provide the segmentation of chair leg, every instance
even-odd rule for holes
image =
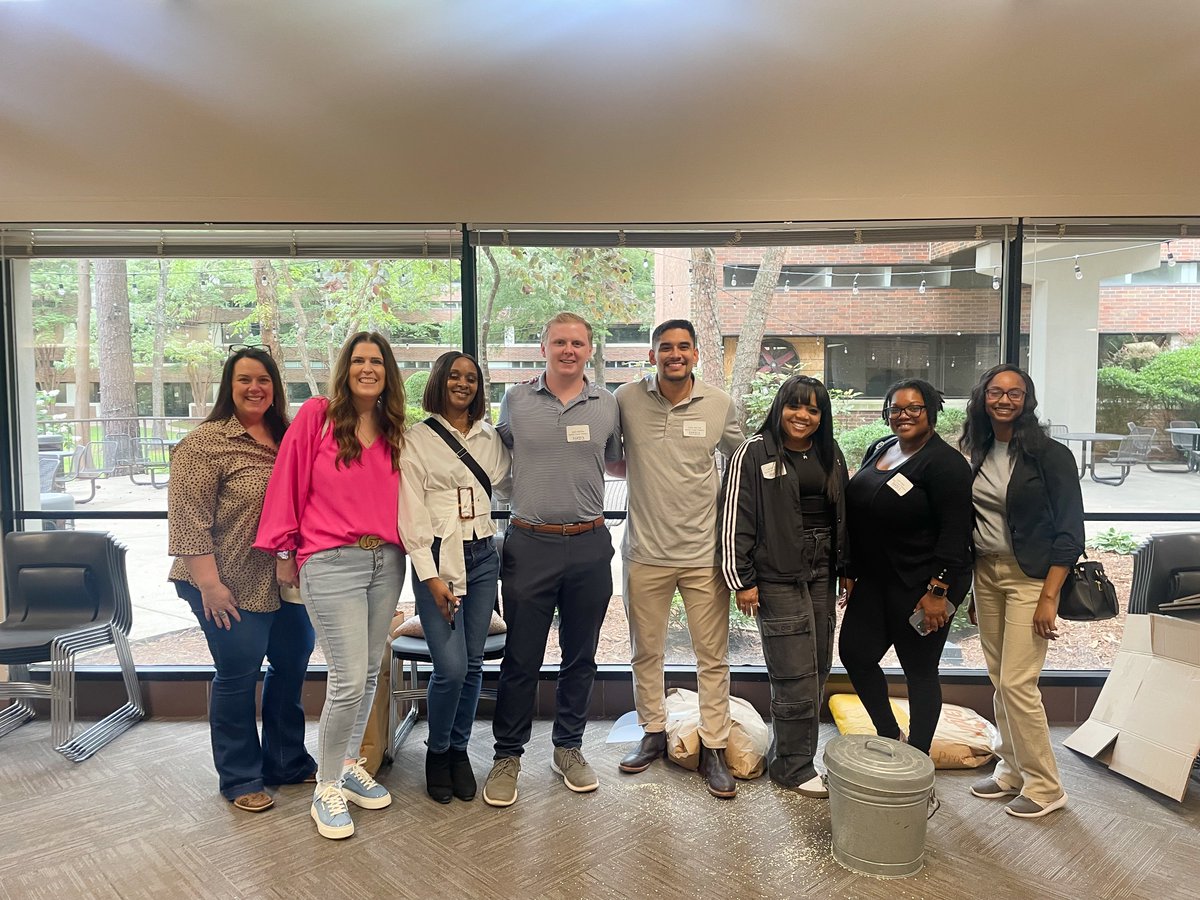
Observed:
[[[398,685],[393,691],[393,697],[407,700],[409,704],[408,710],[393,731],[389,749],[393,756],[412,730],[419,719],[419,701],[416,696],[418,688],[418,666],[416,660],[407,660],[407,676],[402,668],[399,673],[401,677],[398,681],[393,681],[393,685]],[[397,672],[393,662],[393,673]]]
[[[32,706],[19,696],[12,696],[13,702],[0,713],[0,736],[7,734],[34,718],[36,714]],[[10,689],[21,690],[20,685],[27,685],[29,678],[28,666],[22,665],[9,665],[9,681],[0,685],[0,687],[7,685]]]
[[[111,637],[121,668],[127,695],[127,702],[78,735],[73,737],[75,722],[75,699],[74,658],[77,648],[72,646],[60,648],[56,641],[53,648],[56,660],[52,661],[52,683],[58,674],[58,686],[61,690],[52,697],[52,731],[55,741],[55,749],[73,762],[82,762],[146,716],[136,672],[126,636],[123,632],[114,629]],[[54,712],[57,708],[59,721],[56,728]]]
[[[90,493],[86,499],[76,499],[77,504],[82,505],[92,501],[96,494],[96,478],[85,478],[84,480],[89,481]]]

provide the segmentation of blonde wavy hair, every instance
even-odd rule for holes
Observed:
[[[349,370],[354,347],[361,342],[372,342],[379,350],[382,358],[385,378],[384,389],[376,403],[375,412],[377,426],[390,447],[393,471],[399,471],[406,424],[406,402],[402,379],[389,341],[377,332],[360,331],[350,336],[339,352],[329,385],[329,402],[327,414],[338,448],[336,463],[347,465],[361,457],[362,447],[356,433],[358,417],[349,385]]]

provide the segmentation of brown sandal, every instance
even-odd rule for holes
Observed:
[[[259,791],[242,795],[237,797],[232,801],[234,806],[242,810],[250,812],[260,812],[268,810],[274,805],[274,801],[272,797],[263,791]]]

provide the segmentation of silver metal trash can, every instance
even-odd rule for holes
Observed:
[[[832,853],[836,861],[854,871],[875,876],[896,878],[910,876],[918,872],[923,865],[929,797],[934,785],[934,765],[929,756],[905,744],[873,735],[850,734],[837,736],[826,746],[824,756],[827,772],[832,832]]]

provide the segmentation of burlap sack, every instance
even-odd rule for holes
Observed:
[[[730,708],[732,725],[725,756],[728,769],[736,778],[751,779],[759,777],[765,770],[765,759],[769,744],[769,734],[767,726],[757,711],[751,704],[739,697],[730,697]],[[698,770],[701,741],[699,733],[700,716],[698,698],[694,691],[674,687],[667,692],[666,701],[668,720],[666,731],[668,759],[692,771]]]

